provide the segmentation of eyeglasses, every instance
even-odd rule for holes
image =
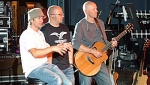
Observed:
[[[55,15],[64,16],[64,14],[49,14],[51,15]]]

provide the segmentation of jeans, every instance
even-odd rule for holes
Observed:
[[[101,65],[101,69],[100,70],[97,74],[93,76],[97,84],[98,85],[112,85],[108,71],[108,70],[105,63],[102,63]],[[92,77],[88,77],[79,72],[79,81],[80,85],[91,85],[92,79]]]
[[[66,76],[58,67],[59,66],[53,65],[55,64],[46,63],[42,65],[31,72],[28,76],[30,78],[36,78],[41,80],[47,83],[47,85],[72,85],[72,83]]]
[[[63,72],[72,83],[72,85],[75,85],[75,81],[74,72],[73,66],[69,66],[71,67],[66,68],[68,69],[62,70]]]

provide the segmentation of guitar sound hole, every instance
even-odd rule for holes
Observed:
[[[92,49],[97,50],[97,48],[95,47]]]
[[[87,57],[88,61],[93,64],[94,64],[93,60],[88,56]]]

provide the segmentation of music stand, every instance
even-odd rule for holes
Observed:
[[[134,26],[134,30],[140,30],[141,29],[139,21],[137,17],[135,9],[133,3],[126,3],[125,5],[129,18],[131,21],[132,24],[133,22]]]

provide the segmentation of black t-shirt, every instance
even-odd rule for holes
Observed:
[[[41,31],[43,32],[47,43],[51,45],[51,46],[56,45],[63,42],[63,43],[67,42],[71,42],[70,36],[70,32],[68,27],[66,25],[62,24],[61,23],[59,27],[54,27],[48,23],[46,23],[46,24],[42,26]],[[53,55],[52,63],[56,65],[62,70],[63,70],[69,67],[70,66],[69,62],[69,58],[68,53],[67,53],[62,56],[58,53],[54,52]]]

